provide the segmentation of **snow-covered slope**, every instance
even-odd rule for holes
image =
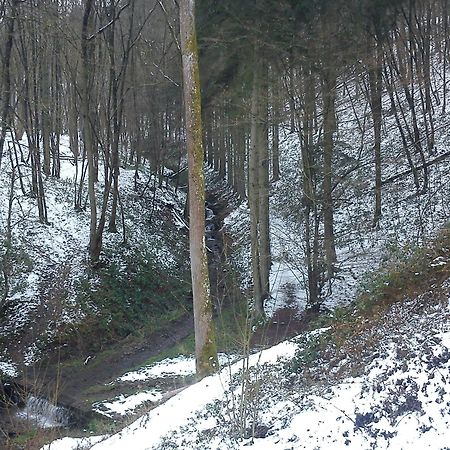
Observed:
[[[437,300],[434,291],[392,305],[378,320],[360,319],[368,322],[365,332],[339,346],[332,340],[341,324],[307,333],[224,368],[219,374],[203,379],[142,417],[119,433],[99,442],[65,439],[53,443],[44,450],[91,448],[96,450],[149,449],[336,449],[448,449],[450,437],[450,288],[447,282]],[[308,365],[305,361],[318,340],[325,344],[313,364]],[[329,355],[338,353],[340,357],[336,360]]]
[[[28,161],[20,163],[23,193],[16,168],[13,187],[11,192],[12,173],[9,152],[5,150],[0,172],[0,231],[5,237],[8,215],[8,203],[12,191],[11,226],[11,256],[8,262],[9,278],[9,287],[2,302],[5,313],[0,319],[0,335],[7,343],[0,351],[0,371],[14,374],[16,365],[28,365],[38,360],[42,349],[58,333],[79,326],[87,312],[95,312],[97,305],[82,297],[82,293],[96,292],[100,281],[99,275],[90,270],[88,258],[89,212],[85,187],[82,194],[84,208],[76,212],[74,204],[75,178],[75,168],[67,136],[62,136],[60,152],[65,157],[61,162],[61,179],[44,178],[44,186],[49,224],[39,223],[36,200],[31,193],[31,169]],[[118,212],[117,226],[118,233],[104,232],[104,250],[101,260],[103,267],[115,267],[118,274],[126,275],[130,260],[139,269],[138,258],[145,264],[153,263],[170,277],[179,277],[186,272],[186,225],[182,218],[185,196],[182,191],[175,192],[170,185],[159,186],[158,181],[145,169],[140,170],[138,184],[135,190],[135,169],[130,167],[120,169],[120,187],[121,207]],[[97,187],[99,199],[103,190],[101,178]],[[180,255],[183,264],[180,268]]]

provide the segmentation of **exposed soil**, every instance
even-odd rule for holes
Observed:
[[[149,380],[144,382],[117,385],[111,382],[126,372],[143,365],[150,359],[172,348],[193,333],[193,314],[187,314],[183,317],[158,331],[143,337],[125,339],[110,346],[107,350],[97,354],[63,347],[54,349],[48,356],[32,367],[27,367],[19,381],[24,388],[35,395],[51,399],[57,399],[59,405],[69,407],[74,413],[78,427],[82,427],[96,415],[92,411],[92,403],[119,395],[156,387],[165,393],[164,400],[192,382],[194,377]],[[214,214],[207,221],[207,235],[210,244],[209,259],[211,284],[217,314],[228,305],[229,289],[227,285],[226,260],[227,239],[222,232],[223,221],[230,211],[228,199],[213,192],[207,192],[207,208]],[[301,313],[293,307],[288,306],[277,311],[269,323],[256,331],[252,337],[252,347],[257,348],[273,345],[306,329],[311,319],[318,315],[308,311]],[[0,415],[0,429],[7,433],[18,433],[22,431],[14,416],[13,409]],[[0,435],[0,448],[21,448],[7,445]],[[39,447],[28,444],[25,448],[31,450]],[[147,410],[156,405],[146,405]]]
[[[26,375],[33,374],[33,382],[41,391],[42,395],[48,398],[52,398],[55,392],[59,392],[58,400],[61,405],[69,405],[84,412],[90,411],[91,401],[96,393],[95,387],[102,387],[127,371],[142,365],[150,358],[158,355],[174,346],[190,335],[193,331],[193,315],[189,314],[161,330],[151,334],[141,340],[124,340],[115,344],[105,352],[99,355],[87,355],[83,363],[74,365],[70,364],[70,359],[58,364],[58,355],[55,351],[50,357],[29,369],[22,380],[24,385],[29,385]]]

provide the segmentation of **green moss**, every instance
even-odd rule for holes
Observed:
[[[251,324],[247,319],[247,303],[244,299],[240,299],[231,305],[223,308],[217,318],[215,319],[217,344],[218,348],[226,352],[241,351],[247,344],[249,337],[249,331]]]
[[[102,366],[106,360],[114,354],[115,350],[111,348],[97,352],[94,358],[89,361],[89,366],[93,368],[94,367]],[[61,362],[60,365],[62,369],[72,369],[74,370],[83,368],[85,364],[85,358],[78,358],[76,359],[71,359],[67,361]]]
[[[202,350],[196,359],[197,375],[198,378],[202,378],[215,372],[219,369],[219,365],[217,357],[217,348],[214,331],[214,327],[210,327],[207,333],[207,336],[204,344]]]
[[[87,424],[86,429],[90,435],[98,435],[111,434],[116,432],[124,426],[119,424],[115,421],[97,416],[91,419]]]
[[[30,429],[22,432],[16,436],[11,439],[11,444],[20,448],[28,448],[28,446],[29,442],[36,438],[38,431],[35,427]]]
[[[102,394],[106,394],[116,389],[116,387],[113,383],[109,383],[107,384],[103,384],[91,386],[84,390],[84,394],[88,395],[91,394],[97,395]]]

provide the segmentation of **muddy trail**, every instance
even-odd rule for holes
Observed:
[[[73,432],[82,430],[93,420],[121,422],[126,418],[113,415],[107,417],[93,411],[92,407],[94,403],[134,394],[141,391],[157,388],[163,394],[154,402],[146,402],[142,408],[137,408],[132,415],[136,415],[157,405],[193,382],[195,376],[176,376],[153,378],[138,382],[116,383],[116,379],[125,373],[145,365],[148,361],[165,353],[193,335],[193,313],[187,314],[150,335],[127,338],[111,345],[102,353],[76,352],[64,347],[54,349],[35,365],[24,368],[21,378],[14,380],[19,396],[24,400],[31,398],[48,399],[51,404],[56,399],[58,405],[68,409],[70,416],[70,423]],[[223,221],[230,211],[227,197],[217,192],[208,192],[205,209],[206,225],[206,233],[212,292],[217,311],[223,307],[223,300],[225,296],[221,279],[223,253]],[[0,408],[0,448],[21,448],[12,443],[11,439],[27,430],[28,425],[17,419],[17,413],[24,409],[12,404],[5,408]],[[23,447],[29,449],[40,448],[41,443],[30,443]]]
[[[53,438],[59,434],[79,434],[94,421],[102,422],[109,432],[137,416],[165,401],[193,382],[196,377],[192,374],[163,376],[117,382],[117,379],[126,373],[146,365],[152,359],[162,355],[193,335],[193,314],[187,313],[178,320],[147,336],[131,337],[115,343],[100,353],[75,354],[66,348],[55,348],[53,352],[32,367],[27,367],[21,378],[16,381],[23,398],[43,399],[66,408],[70,416],[59,432],[57,428],[39,435],[45,440],[30,441],[25,447],[16,446],[10,438],[27,432],[27,424],[16,418],[21,409],[14,406],[0,410],[0,448],[10,449],[23,448],[31,450],[38,449],[49,435]],[[239,282],[228,266],[227,255],[231,247],[230,237],[223,233],[224,218],[232,211],[232,199],[222,193],[210,191],[207,195],[205,209],[205,229],[212,297],[214,301],[214,313],[217,320],[228,311],[233,310],[235,298],[243,299],[239,289]],[[306,329],[312,316],[308,313],[301,314],[294,308],[289,306],[276,312],[272,319],[252,335],[251,346],[255,350],[273,345]],[[138,393],[158,390],[157,399],[145,401],[124,416],[102,409],[105,403],[130,398]],[[94,412],[93,404],[101,405]]]

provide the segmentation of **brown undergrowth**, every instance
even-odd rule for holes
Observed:
[[[444,228],[436,238],[423,247],[414,249],[407,248],[387,265],[372,273],[361,286],[355,302],[346,307],[336,309],[331,315],[321,316],[311,323],[311,329],[326,328],[324,332],[306,342],[301,343],[299,352],[292,365],[294,371],[302,371],[304,382],[314,384],[321,381],[339,381],[346,377],[359,375],[369,363],[383,351],[383,343],[387,335],[391,336],[401,349],[402,339],[406,334],[410,335],[414,327],[426,335],[433,328],[427,319],[435,316],[437,311],[446,311],[443,315],[449,314],[446,309],[450,288],[448,281],[450,277],[450,228]]]

